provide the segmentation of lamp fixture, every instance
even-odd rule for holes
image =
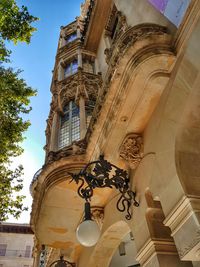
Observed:
[[[76,231],[76,236],[78,241],[84,246],[89,247],[94,246],[97,242],[100,236],[100,229],[98,225],[95,221],[91,219],[91,212],[90,203],[87,201],[85,204],[85,216],[83,221],[78,227]]]
[[[75,263],[72,263],[68,261],[64,260],[64,256],[62,255],[61,255],[59,260],[53,262],[50,266],[51,267],[75,267]]]
[[[118,200],[116,205],[118,210],[121,212],[127,211],[125,218],[129,221],[132,217],[130,210],[132,204],[138,207],[139,205],[135,198],[137,194],[129,188],[129,180],[128,173],[124,170],[119,168],[113,164],[104,159],[104,155],[101,155],[98,160],[89,163],[77,174],[69,173],[72,178],[70,182],[74,181],[76,184],[80,184],[77,191],[78,191],[79,196],[85,200],[85,214],[83,222],[79,225],[76,231],[76,236],[78,240],[82,245],[87,247],[94,246],[97,242],[100,236],[100,230],[96,222],[91,219],[91,214],[90,201],[93,195],[93,190],[96,188],[114,188],[118,189],[121,195]]]
[[[114,188],[118,189],[121,195],[118,200],[116,205],[118,210],[121,212],[127,211],[125,218],[129,221],[132,217],[130,210],[132,204],[138,208],[139,204],[136,200],[136,193],[132,191],[129,187],[129,179],[127,171],[119,168],[113,164],[104,159],[104,155],[101,155],[98,160],[89,163],[77,174],[69,173],[73,179],[69,182],[75,181],[78,185],[80,183],[78,188],[78,192],[79,196],[85,200],[86,202],[90,201],[93,194],[93,190],[96,188],[107,188],[105,187],[111,188],[116,187]]]

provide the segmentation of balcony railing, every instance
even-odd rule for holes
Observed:
[[[25,258],[32,258],[32,254],[31,251],[21,250],[7,250],[5,251],[0,251],[0,257],[11,257],[22,258],[20,257]]]

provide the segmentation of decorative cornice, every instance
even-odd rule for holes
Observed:
[[[185,223],[192,215],[192,214],[196,212],[200,212],[200,198],[190,197],[185,196],[180,199],[180,200],[169,214],[167,215],[165,221],[164,219],[164,224],[167,226],[169,226],[172,232],[172,236],[174,236],[176,233]]]
[[[30,225],[14,224],[5,223],[4,225],[4,223],[0,223],[0,232],[3,233],[8,233],[25,234],[33,234],[33,230],[32,232]]]
[[[136,258],[137,262],[138,260],[142,266],[146,266],[149,261],[156,255],[178,255],[176,247],[173,241],[174,240],[155,239],[149,239],[138,252]]]
[[[55,151],[51,151],[47,154],[47,158],[45,164],[45,165],[50,164],[53,162],[69,156],[80,155],[84,154],[86,151],[87,144],[85,140],[81,140],[79,141],[73,141],[72,144],[59,150],[54,152]]]
[[[127,135],[121,145],[119,151],[121,159],[122,158],[127,161],[132,169],[136,169],[139,164],[143,156],[143,140],[142,135],[133,133],[131,133]]]

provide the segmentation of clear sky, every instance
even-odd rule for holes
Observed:
[[[80,4],[85,0],[17,0],[18,5],[26,5],[31,14],[41,19],[34,24],[38,30],[34,34],[29,45],[25,44],[19,44],[15,46],[9,43],[9,47],[12,51],[11,58],[12,61],[11,66],[17,69],[23,70],[22,76],[26,81],[28,85],[38,90],[37,96],[31,99],[31,105],[33,109],[27,117],[31,122],[32,124],[26,133],[26,139],[23,144],[24,154],[18,158],[14,160],[14,164],[17,165],[22,164],[24,167],[24,188],[23,192],[26,196],[25,204],[29,206],[29,212],[24,212],[18,221],[12,218],[8,220],[12,222],[27,223],[29,222],[29,214],[31,210],[31,204],[32,200],[28,190],[33,176],[36,171],[41,168],[44,162],[44,153],[43,148],[45,144],[45,136],[46,120],[48,116],[51,97],[50,90],[50,86],[57,47],[60,27],[66,25],[74,20],[80,13]]]

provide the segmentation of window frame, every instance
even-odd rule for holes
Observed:
[[[73,141],[81,140],[80,139],[80,112],[79,108],[75,103],[74,101],[70,101],[66,106],[67,107],[66,110],[64,108],[63,114],[64,112],[63,116],[60,116],[60,124],[58,138],[58,149],[62,149],[67,146],[71,145]],[[67,118],[65,121],[65,117],[68,117],[68,121]],[[69,140],[68,141],[66,140],[65,139],[65,138]],[[76,117],[76,113],[77,111],[77,115]],[[75,114],[72,113],[75,112]],[[66,126],[64,125],[65,123],[66,125]]]
[[[74,74],[78,71],[78,62],[77,58],[75,58],[65,64],[64,69],[64,78],[66,78]],[[67,69],[68,67],[68,71]],[[77,67],[74,67],[75,66]]]
[[[66,42],[66,44],[70,43],[77,39],[77,32],[75,31],[65,36],[65,38],[64,38]]]

